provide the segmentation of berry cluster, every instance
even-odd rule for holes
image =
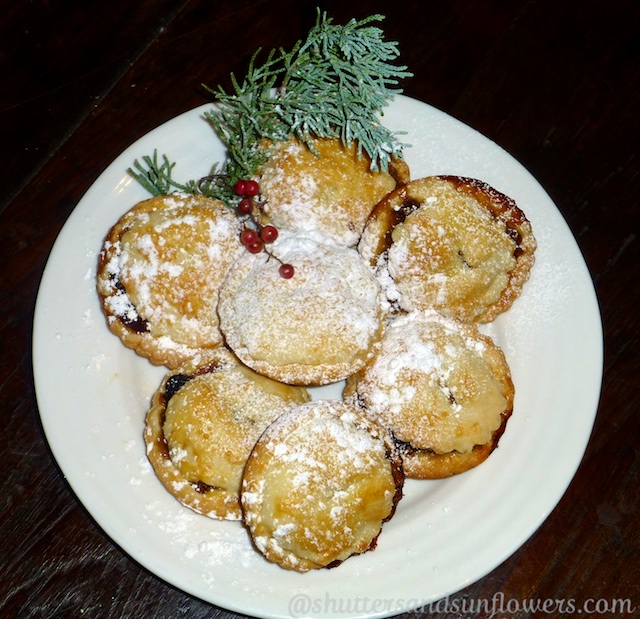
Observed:
[[[234,184],[234,193],[241,197],[237,207],[239,212],[246,217],[245,224],[241,233],[240,239],[250,253],[259,253],[264,251],[280,263],[279,272],[280,276],[289,280],[294,274],[294,267],[290,264],[284,263],[264,246],[272,243],[278,238],[278,231],[276,227],[270,224],[262,225],[261,203],[255,199],[259,196],[260,187],[256,180],[245,180],[241,179]],[[247,221],[251,222],[250,226],[245,225]]]

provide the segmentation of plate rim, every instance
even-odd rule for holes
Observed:
[[[47,300],[47,282],[53,275],[52,270],[63,249],[59,239],[64,239],[69,223],[80,211],[79,207],[100,188],[99,183],[114,166],[128,157],[131,152],[147,143],[149,139],[180,119],[190,119],[199,116],[214,104],[205,104],[186,111],[163,123],[131,144],[100,173],[80,200],[61,229],[54,243],[42,276],[36,300],[32,336],[32,360],[36,398],[41,421],[49,447],[68,484],[76,497],[99,527],[109,536],[110,540],[141,566],[180,589],[204,601],[233,611],[263,617],[283,617],[288,615],[261,611],[243,604],[233,603],[220,599],[212,599],[202,595],[197,586],[189,587],[171,574],[166,574],[156,566],[150,566],[141,558],[139,549],[132,549],[119,530],[88,507],[85,494],[74,473],[69,471],[68,461],[57,440],[53,436],[50,416],[43,413],[48,407],[43,378],[44,369],[39,364],[43,342],[42,332],[45,327],[44,305]],[[538,518],[539,522],[520,534],[521,540],[516,547],[503,552],[471,581],[443,592],[438,600],[452,594],[484,577],[520,548],[542,525],[561,500],[579,469],[589,442],[598,408],[603,380],[604,346],[602,323],[598,300],[589,271],[579,246],[560,211],[549,196],[550,201],[574,243],[573,252],[577,251],[581,261],[580,266],[584,283],[590,288],[592,305],[591,312],[596,314],[593,357],[592,362],[599,377],[598,386],[592,388],[591,397],[593,411],[586,413],[591,419],[590,430],[581,437],[581,445],[573,448],[580,451],[580,456],[574,459],[571,473],[567,478],[563,490],[555,497],[555,501],[548,502],[544,511]],[[471,131],[492,144],[523,169],[547,196],[544,190],[528,171],[513,156],[471,127],[459,120],[428,104],[399,94],[394,102],[408,106],[429,109],[437,117],[442,117],[445,123],[455,125],[462,131]],[[345,616],[381,617],[412,609],[408,607],[389,611],[357,613]]]

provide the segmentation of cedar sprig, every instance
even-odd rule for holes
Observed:
[[[272,50],[263,66],[256,65],[257,53],[252,58],[246,78],[241,84],[232,76],[233,91],[229,94],[221,87],[212,92],[220,105],[206,115],[229,150],[229,163],[236,166],[247,176],[254,174],[266,157],[264,150],[256,147],[263,138],[275,141],[285,140],[294,135],[309,145],[311,137],[341,139],[346,146],[355,143],[370,157],[372,169],[387,169],[391,155],[399,155],[406,145],[399,142],[396,135],[380,124],[378,117],[394,95],[400,93],[399,80],[411,75],[405,66],[396,66],[392,63],[399,55],[397,43],[385,41],[382,29],[369,24],[384,19],[382,15],[374,15],[359,21],[353,19],[344,26],[335,26],[325,13],[318,11],[317,21],[304,42],[299,41],[290,52]]]
[[[200,193],[195,181],[190,180],[183,184],[178,182],[174,179],[172,174],[176,163],[170,161],[165,154],[159,162],[157,150],[154,150],[153,156],[142,156],[142,163],[137,159],[133,162],[133,166],[126,171],[145,188],[153,196],[167,195],[176,191],[189,194]]]
[[[172,165],[164,158],[160,165],[156,157],[143,159],[149,170],[145,172],[136,161],[137,179],[151,184],[157,190],[177,190],[202,193],[222,200],[232,206],[238,200],[232,190],[237,179],[254,177],[270,155],[264,143],[285,141],[294,136],[312,148],[312,138],[338,138],[347,146],[356,143],[360,156],[364,153],[370,158],[372,170],[386,170],[392,156],[399,155],[407,145],[397,140],[400,134],[391,132],[380,123],[380,117],[393,96],[401,92],[399,85],[401,79],[411,76],[406,67],[393,64],[399,55],[397,43],[385,41],[382,29],[371,24],[385,18],[377,14],[358,21],[353,19],[343,26],[335,26],[327,14],[318,10],[317,22],[304,41],[298,41],[290,51],[280,49],[269,52],[264,62],[258,64],[259,50],[252,56],[246,76],[240,81],[231,74],[231,90],[206,88],[216,98],[217,106],[205,114],[228,151],[226,159],[218,173],[206,177],[203,182],[190,181],[182,186],[171,179]]]
[[[305,42],[292,54],[293,58],[287,65],[283,86],[286,90],[287,105],[281,108],[286,122],[300,138],[310,135],[340,138],[347,146],[356,141],[360,150],[370,157],[373,169],[386,169],[392,154],[399,154],[405,145],[398,142],[395,135],[380,124],[377,117],[393,96],[400,92],[399,80],[411,75],[404,67],[391,64],[399,55],[397,43],[385,41],[382,30],[369,24],[384,19],[382,15],[374,15],[360,21],[352,20],[344,26],[334,26],[326,14],[319,14],[317,24],[310,32]]]

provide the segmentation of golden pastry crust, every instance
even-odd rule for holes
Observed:
[[[404,310],[434,309],[465,322],[489,322],[509,308],[520,294],[533,266],[536,242],[529,222],[513,200],[481,181],[454,176],[434,176],[412,181],[405,186],[393,191],[378,204],[368,220],[359,248],[362,255],[379,272],[391,301]]]
[[[306,389],[281,384],[259,375],[244,366],[226,349],[220,348],[211,355],[208,365],[199,367],[189,365],[168,374],[154,395],[147,415],[144,436],[149,460],[158,478],[168,491],[184,505],[197,512],[212,518],[236,520],[241,518],[239,498],[240,486],[245,463],[256,441],[267,426],[280,414],[310,399]]]
[[[409,313],[395,318],[388,327],[378,352],[361,371],[347,379],[344,397],[357,403],[373,418],[390,429],[401,445],[405,471],[408,477],[423,478],[445,477],[467,470],[485,460],[495,448],[513,408],[514,388],[504,354],[490,338],[480,333],[475,325],[460,323],[431,311]]]
[[[245,468],[241,497],[244,519],[257,549],[269,560],[287,569],[303,572],[337,565],[351,556],[370,550],[374,547],[383,524],[391,518],[402,495],[403,478],[400,459],[394,441],[386,430],[366,418],[355,406],[339,401],[315,401],[295,408],[278,418],[265,432],[256,444]]]
[[[155,364],[174,368],[219,346],[223,340],[219,329],[216,311],[218,290],[231,264],[243,249],[239,239],[239,224],[235,215],[220,202],[200,196],[160,196],[140,202],[118,220],[107,235],[100,255],[97,276],[97,288],[110,330],[121,338],[123,343]]]
[[[483,463],[498,446],[499,441],[506,428],[511,412],[506,410],[501,415],[501,424],[497,430],[493,432],[490,440],[482,445],[476,445],[470,452],[451,452],[439,455],[431,450],[414,449],[410,444],[400,444],[400,450],[406,475],[410,478],[421,479],[442,479],[463,473],[472,469]]]
[[[228,345],[243,362],[258,372],[279,381],[292,384],[317,385],[339,381],[361,368],[374,351],[383,331],[385,315],[381,305],[381,291],[378,283],[355,249],[327,243],[325,238],[282,233],[271,249],[280,261],[294,265],[295,273],[291,279],[285,279],[278,274],[279,261],[265,254],[245,254],[238,260],[221,289],[219,304],[220,325]]]
[[[356,144],[346,148],[339,139],[312,139],[312,150],[296,138],[270,146],[269,157],[259,174],[261,193],[265,200],[264,213],[277,228],[303,232],[316,231],[330,236],[334,241],[347,246],[353,246],[357,244],[369,214],[378,201],[397,186],[409,181],[409,170],[407,164],[399,158],[393,159],[387,172],[371,170],[371,162],[365,153],[359,154]]]

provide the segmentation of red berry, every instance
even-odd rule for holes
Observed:
[[[253,197],[259,194],[259,183],[254,180],[246,180],[245,183],[244,191],[243,195],[250,197]]]
[[[252,244],[260,241],[260,240],[256,231],[250,228],[244,228],[241,233],[240,238],[241,242],[246,246],[252,245]]]
[[[234,188],[234,190],[235,194],[243,196],[246,195],[246,185],[247,181],[243,180],[239,180],[235,183]]]
[[[260,236],[265,243],[272,243],[277,239],[278,235],[278,229],[271,225],[267,225],[262,228],[260,232]]]
[[[293,277],[294,273],[294,269],[293,265],[289,264],[282,264],[279,268],[279,273],[281,277],[285,279],[289,279]]]
[[[264,244],[262,240],[258,238],[252,243],[246,246],[248,251],[255,254],[260,253],[264,248]]]
[[[239,202],[238,207],[239,211],[243,214],[250,214],[252,210],[252,201],[248,198],[244,198]]]

